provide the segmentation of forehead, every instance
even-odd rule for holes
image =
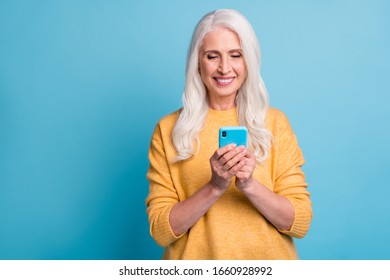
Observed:
[[[205,35],[205,36],[202,42],[202,47],[203,51],[212,50],[222,50],[241,49],[240,39],[239,38],[237,34],[233,31],[227,28],[223,27],[217,27]]]

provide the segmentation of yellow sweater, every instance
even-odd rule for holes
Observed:
[[[267,221],[251,203],[234,185],[234,179],[226,192],[192,228],[179,237],[175,236],[169,224],[169,218],[170,212],[175,203],[185,200],[206,184],[211,179],[211,171],[209,159],[218,147],[218,131],[221,126],[238,126],[237,110],[217,111],[210,109],[206,122],[199,136],[200,146],[198,153],[190,159],[173,164],[170,160],[175,157],[176,153],[171,141],[171,134],[179,113],[175,112],[161,119],[155,128],[151,141],[149,153],[150,166],[147,175],[150,185],[149,194],[146,200],[151,235],[159,245],[165,247],[163,259],[297,259],[298,257],[292,237],[301,238],[306,234],[309,228],[312,216],[310,196],[301,167],[304,163],[304,159],[294,134],[285,115],[276,109],[269,109],[266,118],[266,126],[272,133],[274,137],[270,155],[266,161],[256,166],[253,175],[255,179],[276,193],[287,197],[291,202],[295,211],[294,223],[289,231],[280,231]]]

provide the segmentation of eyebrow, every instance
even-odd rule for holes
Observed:
[[[220,51],[216,50],[207,50],[203,52],[203,54],[212,53],[220,53]],[[238,52],[242,53],[244,51],[241,49],[233,49],[228,51],[229,53]]]

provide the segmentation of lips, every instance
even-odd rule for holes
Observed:
[[[214,77],[214,79],[217,83],[217,84],[221,86],[225,86],[231,84],[233,81],[235,77]]]

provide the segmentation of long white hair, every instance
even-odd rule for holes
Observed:
[[[199,60],[199,52],[204,36],[217,27],[225,27],[235,32],[239,36],[247,71],[247,76],[237,94],[236,101],[239,124],[247,127],[249,136],[249,146],[256,156],[257,161],[262,162],[268,157],[269,152],[272,141],[272,135],[264,126],[265,116],[269,105],[268,94],[260,74],[260,47],[255,33],[252,27],[245,17],[237,11],[228,9],[222,9],[208,13],[200,20],[195,29],[192,38],[187,57],[185,89],[182,97],[183,107],[180,113],[172,133],[172,138],[173,144],[177,152],[177,161],[188,159],[192,157],[198,151],[200,144],[198,135],[202,128],[207,117],[209,107],[206,88],[202,80],[198,70]],[[194,148],[196,143],[197,149]]]

